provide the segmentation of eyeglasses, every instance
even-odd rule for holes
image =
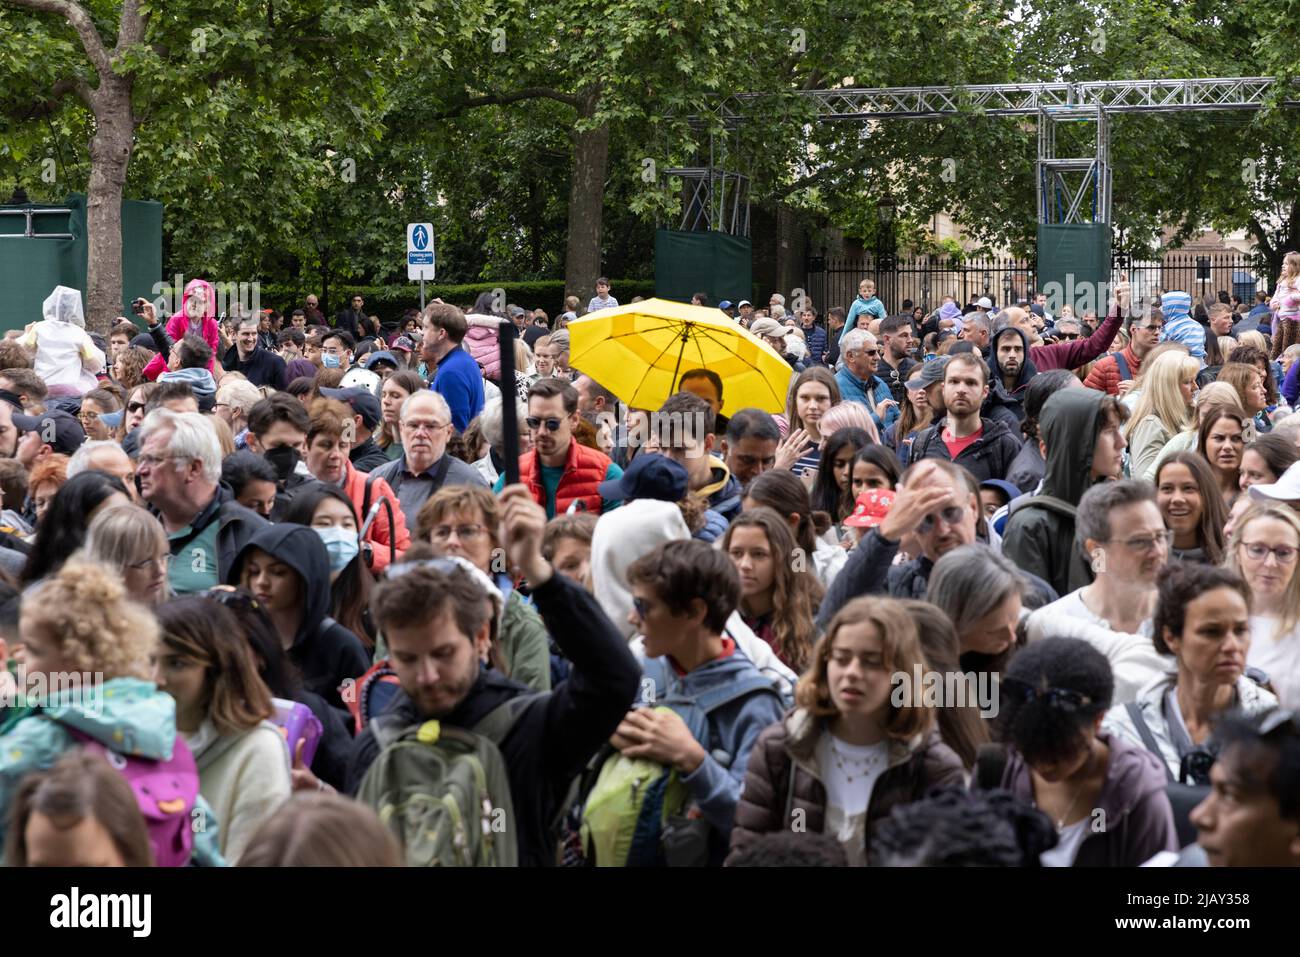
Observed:
[[[633,606],[638,616],[644,620],[648,616],[649,608],[644,599],[634,596],[632,599]]]
[[[1079,333],[1058,333],[1056,337],[1059,340],[1076,340],[1082,337]]]
[[[145,560],[127,564],[126,568],[139,571],[157,567],[166,573],[174,557],[170,553],[166,553],[158,558],[143,559]]]
[[[1000,684],[1000,690],[1021,703],[1030,703],[1039,699],[1045,699],[1049,707],[1068,712],[1076,712],[1093,703],[1093,698],[1073,690],[1053,687],[1045,688],[1038,688],[1023,681],[1012,678],[1004,678]]]
[[[441,525],[434,528],[431,533],[434,540],[447,541],[454,531],[459,541],[471,541],[480,537],[488,531],[484,525],[476,524],[464,524],[455,526]]]
[[[402,427],[413,434],[421,432],[434,433],[446,427],[451,423],[442,423],[422,421],[407,421],[402,423]]]
[[[537,417],[530,416],[525,419],[527,427],[532,431],[539,431],[544,421],[546,429],[552,432],[558,431],[565,420],[555,417],[546,418],[545,420]]]
[[[1297,556],[1297,549],[1290,546],[1281,546],[1271,547],[1259,542],[1251,543],[1244,542],[1240,543],[1250,558],[1257,561],[1266,561],[1270,554],[1274,555],[1280,565],[1288,565],[1294,562]]]
[[[97,421],[100,417],[99,413],[83,409],[79,412],[78,417],[81,421],[88,422]]]
[[[1121,541],[1111,540],[1107,543],[1116,543],[1121,544],[1132,553],[1146,553],[1159,547],[1168,548],[1172,546],[1175,534],[1171,529],[1153,536],[1136,537]]]
[[[145,403],[139,402],[130,402],[127,407],[127,412],[132,413],[141,412],[146,408]]]
[[[937,513],[938,519],[949,525],[956,525],[966,516],[966,507],[961,505],[954,505],[946,508]],[[920,534],[927,534],[933,529],[936,523],[936,514],[930,514],[925,517],[916,528]]]
[[[161,456],[153,455],[146,455],[142,454],[137,458],[137,467],[153,467],[169,461],[175,460],[178,457],[174,455],[165,455]]]

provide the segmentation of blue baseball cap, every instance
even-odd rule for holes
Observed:
[[[631,501],[637,499],[652,499],[677,503],[686,496],[689,484],[689,474],[683,465],[661,454],[653,453],[644,453],[635,457],[621,478],[602,482],[598,490],[601,498],[607,501]]]
[[[731,301],[727,300],[722,300],[718,305],[719,310],[724,310],[728,309],[732,307]]]

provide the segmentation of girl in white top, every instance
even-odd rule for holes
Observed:
[[[1300,519],[1293,510],[1280,504],[1253,501],[1235,524],[1226,563],[1242,575],[1251,591],[1251,641],[1246,664],[1266,673],[1275,692],[1284,707],[1300,707],[1300,575],[1296,572],[1300,551]]]
[[[63,286],[57,286],[43,304],[43,320],[29,325],[18,342],[25,347],[35,350],[34,370],[46,384],[51,395],[81,395],[97,386],[96,374],[105,370],[105,354],[96,347],[86,332],[80,291]]]

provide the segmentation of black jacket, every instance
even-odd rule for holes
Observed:
[[[227,371],[237,371],[245,375],[249,382],[255,386],[269,386],[278,391],[286,389],[286,362],[279,356],[259,345],[245,362],[240,361],[237,346],[232,346],[225,354],[222,360],[223,368]]]
[[[955,462],[970,471],[979,482],[1005,478],[1021,448],[1021,443],[1005,422],[998,419],[982,419],[983,432],[979,439],[962,450]],[[926,458],[935,458],[954,462],[942,439],[942,432],[946,424],[946,416],[919,433],[913,442],[909,457],[909,465]]]
[[[331,600],[328,553],[322,539],[312,528],[287,523],[267,526],[254,533],[240,551],[224,580],[229,584],[238,585],[245,557],[254,548],[262,550],[297,573],[302,591],[302,614],[298,630],[289,649],[289,656],[302,675],[304,687],[325,699],[333,707],[346,711],[339,687],[349,680],[358,678],[370,667],[370,658],[360,638],[328,616]]]
[[[551,636],[571,663],[570,676],[548,692],[539,693],[524,709],[500,746],[507,767],[517,823],[520,866],[542,866],[555,864],[555,837],[550,827],[572,781],[613,733],[637,696],[642,672],[622,636],[591,594],[563,575],[556,574],[531,594]],[[451,713],[439,720],[459,727],[472,728],[497,706],[518,695],[532,694],[530,689],[493,671],[484,670],[469,693]],[[380,750],[369,727],[355,740],[347,781],[347,792],[354,795]],[[399,693],[386,713],[400,713],[415,723],[420,718],[409,698]]]
[[[335,318],[334,326],[339,329],[345,330],[352,336],[354,343],[361,339],[360,322],[364,317],[364,313],[359,312],[349,309],[339,311]]]
[[[356,470],[368,473],[375,469],[387,464],[390,460],[384,450],[380,448],[371,436],[361,443],[352,448],[349,456],[351,463]]]
[[[816,622],[819,633],[824,631],[838,610],[849,601],[864,594],[887,594],[893,597],[924,600],[928,590],[928,580],[935,564],[924,555],[904,563],[894,564],[900,543],[885,539],[874,527],[850,553],[848,560],[832,581],[820,606]],[[1036,609],[1060,597],[1049,584],[1031,573],[1023,572],[1030,585],[1022,599],[1025,608]]]

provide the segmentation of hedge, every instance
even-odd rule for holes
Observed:
[[[470,306],[480,293],[504,289],[506,303],[514,303],[529,309],[543,308],[552,319],[563,312],[564,280],[545,280],[541,281],[491,282],[452,285],[425,283],[426,302],[437,298],[461,306]],[[377,315],[384,324],[396,323],[407,308],[419,308],[419,283],[379,286],[358,286],[343,284],[333,287],[325,310],[331,317],[356,293],[364,295],[366,313]],[[276,308],[286,314],[303,303],[307,294],[318,291],[305,285],[263,284],[258,288],[261,308]],[[611,279],[613,295],[623,304],[638,295],[647,298],[654,296],[654,280],[629,280]],[[164,288],[161,294],[171,297],[171,288]]]

